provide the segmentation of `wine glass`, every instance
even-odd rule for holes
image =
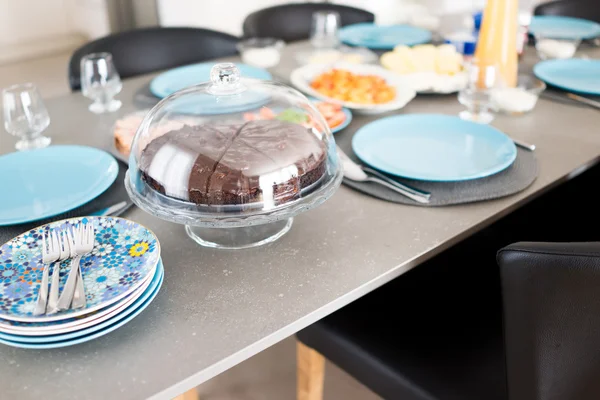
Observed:
[[[341,24],[340,14],[333,11],[317,11],[312,14],[312,22],[310,40],[313,47],[318,48],[333,48],[339,45],[340,40],[339,39],[338,30]]]
[[[42,135],[42,132],[50,125],[50,118],[37,87],[31,83],[19,84],[3,89],[3,101],[4,123],[6,131],[20,139],[15,146],[17,150],[28,150],[46,147],[50,144],[51,138]]]
[[[104,53],[94,53],[84,56],[81,60],[80,66],[82,91],[83,95],[95,101],[89,106],[89,110],[95,113],[113,112],[119,109],[122,105],[121,101],[114,99],[114,96],[122,90],[122,84],[119,75],[114,65],[111,53],[102,52]]]
[[[487,65],[475,59],[467,66],[468,81],[466,86],[458,94],[458,101],[468,109],[459,113],[460,118],[471,121],[485,124],[489,123],[493,120],[491,92],[495,88],[499,86],[499,77],[498,68],[494,65]]]

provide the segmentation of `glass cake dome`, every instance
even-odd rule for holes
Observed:
[[[133,140],[125,184],[128,192],[134,203],[147,212],[163,219],[185,225],[187,234],[202,246],[223,248],[248,248],[274,241],[290,229],[293,216],[319,205],[329,198],[339,186],[342,178],[333,137],[325,120],[307,98],[294,89],[275,82],[243,78],[234,63],[221,63],[212,68],[211,81],[179,91],[163,99],[146,115]]]

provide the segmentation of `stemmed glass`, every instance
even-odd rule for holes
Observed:
[[[22,139],[17,142],[15,146],[17,150],[28,150],[46,147],[50,144],[51,138],[42,135],[42,132],[50,125],[50,118],[37,87],[33,84],[29,83],[19,84],[3,89],[3,98],[4,128],[11,134]]]
[[[318,48],[334,48],[338,46],[340,41],[339,39],[338,30],[341,25],[341,19],[339,13],[331,11],[315,11],[312,16],[312,22],[310,40],[313,47]]]
[[[95,113],[113,112],[119,109],[122,105],[121,101],[114,99],[114,96],[122,90],[122,84],[119,75],[114,65],[111,53],[93,53],[82,57],[80,66],[82,94],[87,97],[95,101],[89,106],[89,110]]]
[[[495,88],[499,86],[499,77],[498,68],[494,65],[487,65],[475,59],[467,66],[468,81],[466,86],[458,94],[458,101],[468,109],[459,113],[460,118],[471,121],[485,124],[489,123],[493,120],[491,92]]]

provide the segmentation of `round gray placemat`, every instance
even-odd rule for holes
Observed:
[[[125,163],[119,161],[119,172],[117,177],[111,186],[99,196],[93,200],[83,205],[65,213],[49,218],[29,223],[7,226],[0,226],[0,245],[21,234],[27,231],[50,222],[68,218],[72,218],[89,215],[124,201],[128,204],[126,207],[111,215],[115,216],[121,214],[129,208],[133,204],[128,195],[124,185],[125,174],[128,168]]]
[[[515,162],[507,169],[494,175],[484,178],[466,181],[454,182],[439,182],[417,181],[390,176],[390,177],[408,185],[431,193],[430,203],[426,204],[418,203],[379,184],[370,182],[355,182],[344,178],[343,183],[348,186],[367,194],[388,201],[405,204],[423,206],[441,206],[454,205],[489,200],[508,196],[524,190],[534,182],[538,174],[538,164],[533,152],[519,148]],[[347,154],[356,161],[359,161],[348,148]],[[342,146],[343,151],[347,149]]]

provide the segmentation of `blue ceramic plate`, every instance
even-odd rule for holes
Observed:
[[[215,63],[210,62],[196,64],[175,68],[165,72],[159,75],[152,80],[150,84],[150,92],[161,99],[165,97],[187,87],[210,81],[210,72]],[[240,63],[235,64],[240,70],[242,77],[247,78],[269,80],[273,77],[267,70]]]
[[[372,122],[359,129],[353,138],[352,145],[354,153],[364,162],[379,170],[390,174],[418,180],[435,181],[460,181],[485,177],[504,170],[514,162],[517,152],[515,145],[509,137],[493,127],[463,120],[457,117],[431,114],[415,114],[403,116],[393,116]]]
[[[431,41],[431,32],[424,29],[408,25],[378,25],[371,23],[360,23],[346,26],[340,29],[339,33],[341,42],[354,46],[366,47],[371,49],[386,50],[392,49],[398,45],[404,45],[411,46],[426,43]]]
[[[43,322],[63,320],[90,313],[120,300],[133,292],[145,282],[154,272],[160,256],[160,246],[154,234],[146,228],[132,221],[114,217],[85,217],[54,222],[23,233],[0,247],[0,318],[23,322]],[[93,223],[96,235],[93,252],[80,259],[87,302],[87,307],[79,310],[67,310],[51,315],[32,316],[44,268],[41,258],[41,245],[43,232],[49,229],[62,229],[78,223]],[[70,267],[70,259],[60,263],[61,288],[65,285]]]
[[[559,88],[568,91],[594,95],[600,95],[600,60],[567,59],[561,60],[549,60],[538,63],[534,67],[534,74],[541,80],[548,84]]]
[[[600,36],[600,24],[588,20],[576,18],[560,16],[534,16],[529,27],[529,32],[533,35],[539,35],[545,37],[557,39],[563,39],[578,40],[594,38]]]
[[[122,320],[136,311],[141,305],[147,306],[146,300],[156,294],[154,293],[162,281],[164,272],[162,262],[160,259],[155,272],[149,285],[142,294],[138,298],[122,311],[111,318],[104,321],[96,325],[83,329],[68,333],[51,335],[29,336],[14,334],[9,334],[0,332],[0,339],[25,343],[51,343],[58,342],[80,338],[105,329]],[[101,332],[104,334],[109,332]]]
[[[35,343],[30,343],[13,340],[8,340],[3,337],[0,338],[1,343],[14,347],[34,349],[47,349],[65,347],[83,343],[105,335],[113,331],[127,323],[133,319],[143,311],[154,299],[158,293],[164,279],[164,273],[161,272],[158,277],[158,281],[153,291],[148,291],[144,294],[147,298],[139,303],[135,309],[133,305],[124,312],[130,313],[122,316],[120,313],[115,321],[110,320],[111,324],[106,326],[102,329],[89,334],[55,342]],[[26,339],[33,339],[26,337]],[[162,263],[161,270],[162,272]]]
[[[0,186],[4,194],[0,197],[0,226],[17,224],[35,221],[63,213],[91,201],[111,186],[118,174],[118,163],[110,154],[94,148],[81,146],[51,146],[43,149],[11,153],[0,157]]]

